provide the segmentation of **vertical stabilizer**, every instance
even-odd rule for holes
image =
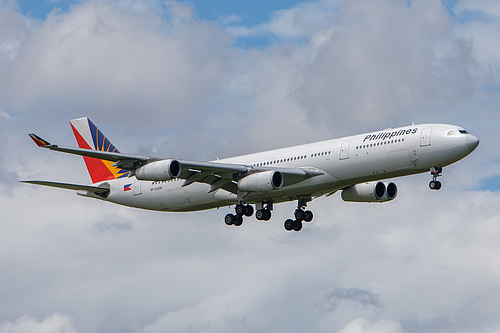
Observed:
[[[109,152],[119,152],[118,150],[100,130],[86,117],[76,119],[69,121],[79,147],[81,148]],[[99,159],[83,156],[87,168],[93,183],[109,180],[128,176],[129,170],[121,169],[114,166],[112,161],[99,160]]]

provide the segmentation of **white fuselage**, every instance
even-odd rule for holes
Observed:
[[[323,174],[312,177],[291,185],[285,185],[279,189],[263,192],[254,192],[246,193],[244,199],[245,203],[271,202],[275,203],[305,198],[312,198],[337,191],[355,184],[427,172],[433,167],[443,167],[462,159],[473,151],[477,145],[477,138],[465,132],[461,127],[441,124],[424,124],[397,128],[285,148],[223,159],[216,162],[244,164],[256,169],[291,168],[304,168],[320,170]],[[209,193],[210,185],[196,182],[182,188],[185,180],[177,179],[165,181],[141,181],[133,177],[108,181],[110,188],[110,194],[105,200],[119,204],[146,209],[166,211],[192,211],[219,207],[237,203],[238,199],[236,194],[220,189]],[[79,194],[103,199],[93,194],[79,191]]]

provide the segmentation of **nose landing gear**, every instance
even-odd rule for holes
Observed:
[[[442,173],[442,167],[434,167],[432,168],[431,169],[431,174],[433,178],[432,180],[429,184],[430,189],[433,190],[437,190],[441,189],[442,184],[441,183],[438,179],[438,177],[440,177]]]

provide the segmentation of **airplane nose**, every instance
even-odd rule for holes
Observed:
[[[473,135],[469,134],[467,137],[466,142],[467,148],[472,152],[477,147],[479,143],[479,139]]]

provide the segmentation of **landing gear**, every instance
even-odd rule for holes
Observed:
[[[312,200],[311,198],[300,198],[294,214],[295,219],[287,219],[284,224],[285,229],[289,231],[300,231],[303,226],[303,222],[310,222],[313,218],[313,213],[305,208],[308,202]],[[235,206],[235,214],[230,213],[226,215],[224,220],[227,225],[231,225],[238,226],[242,225],[244,216],[251,217],[255,211],[252,205],[245,205],[242,201]],[[257,220],[264,221],[270,220],[272,214],[273,204],[272,202],[257,202],[256,205],[255,215]]]
[[[271,211],[273,208],[273,204],[272,202],[266,203],[260,202],[262,203],[257,203],[256,207],[257,207],[256,215],[256,219],[262,221],[266,221],[270,220],[271,216],[272,216]]]
[[[234,225],[236,220],[238,216],[239,215],[230,214],[230,213],[225,216],[224,220],[226,224],[226,225],[231,226],[229,225]]]
[[[434,181],[434,180],[429,183],[429,185],[430,189],[434,190],[438,190],[440,189],[442,185],[440,181]]]
[[[225,221],[226,225],[232,225],[239,226],[242,224],[243,220],[242,216],[241,215],[227,214],[225,217]]]
[[[256,211],[256,218],[257,220],[261,220],[268,221],[271,217],[271,211],[267,209],[260,209]]]
[[[435,167],[431,168],[431,174],[433,178],[433,179],[429,184],[430,189],[433,190],[437,190],[441,189],[442,184],[440,183],[442,182],[438,181],[438,177],[440,177],[442,172],[442,167]]]
[[[240,203],[235,206],[235,211],[236,215],[243,216],[243,215],[249,217],[253,215],[254,211],[253,206],[249,205],[245,205],[241,203]]]
[[[253,215],[254,211],[253,206],[249,205],[245,205],[242,203],[240,203],[235,206],[235,213],[237,214],[228,214],[226,215],[224,220],[227,226],[228,225],[241,226],[243,222],[243,216],[245,216],[249,217]]]
[[[285,229],[288,231],[292,231],[292,230],[296,231],[300,231],[301,230],[303,225],[301,221],[294,220],[290,219],[287,219],[284,224]]]
[[[294,214],[296,220],[299,221],[311,222],[313,218],[313,213],[310,211],[309,210],[305,211],[301,209],[297,209]]]
[[[304,210],[307,205],[307,202],[311,201],[311,198],[303,198],[298,200],[298,206],[294,214],[295,220],[287,219],[284,224],[285,229],[288,231],[294,230],[295,231],[300,231],[302,228],[302,222],[308,222],[312,221],[313,217],[313,213],[308,210]]]

